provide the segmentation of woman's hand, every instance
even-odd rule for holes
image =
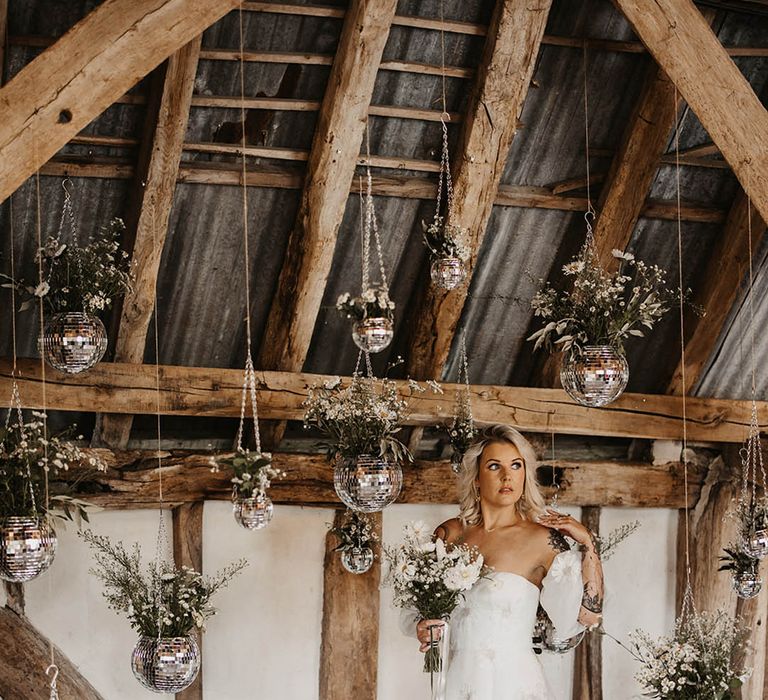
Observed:
[[[442,636],[444,621],[435,619],[429,620],[421,619],[417,625],[417,637],[421,645],[419,650],[425,653],[430,647],[430,642],[440,640]],[[432,628],[430,637],[430,627]]]
[[[547,513],[539,517],[538,522],[543,525],[570,537],[579,544],[587,548],[594,548],[594,544],[590,530],[580,522],[571,516],[557,511],[551,508],[547,508]]]

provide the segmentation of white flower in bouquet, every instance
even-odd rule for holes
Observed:
[[[480,578],[483,562],[482,554],[476,561],[470,564],[459,563],[444,572],[443,578],[443,582],[448,589],[452,591],[467,591],[473,587]]]

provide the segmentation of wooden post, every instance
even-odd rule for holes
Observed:
[[[380,560],[378,556],[370,570],[366,574],[357,575],[347,572],[341,564],[339,553],[332,550],[337,544],[337,538],[330,532],[326,539],[326,550],[324,566],[324,589],[319,688],[319,700],[377,700],[377,686],[378,640],[379,634]],[[377,534],[381,537],[382,513],[376,513],[371,516]],[[344,510],[336,510],[334,525],[339,525],[344,515]]]
[[[596,633],[587,632],[584,639],[575,651],[573,689],[572,700],[602,700],[602,644],[603,636]],[[597,506],[587,506],[582,508],[582,523],[595,534],[599,534],[600,516],[601,508]]]
[[[173,544],[174,562],[177,567],[185,566],[202,573],[203,567],[202,536],[203,514],[203,502],[198,502],[183,504],[173,509]],[[201,661],[201,668],[195,681],[185,690],[176,694],[177,700],[203,700],[203,674]],[[198,631],[193,633],[200,648],[202,659],[203,645],[202,636]]]

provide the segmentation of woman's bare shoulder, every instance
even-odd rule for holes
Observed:
[[[571,549],[563,535],[558,531],[535,522],[529,521],[525,524],[530,529],[531,535],[536,541],[541,543],[542,548],[546,548],[547,550],[556,554]]]
[[[448,543],[453,542],[462,534],[463,530],[462,524],[459,518],[451,518],[438,525],[434,532],[435,537],[437,537]]]

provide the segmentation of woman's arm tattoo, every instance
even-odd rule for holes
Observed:
[[[569,551],[570,547],[562,534],[556,530],[550,528],[549,535],[549,544],[552,549],[559,553]]]

